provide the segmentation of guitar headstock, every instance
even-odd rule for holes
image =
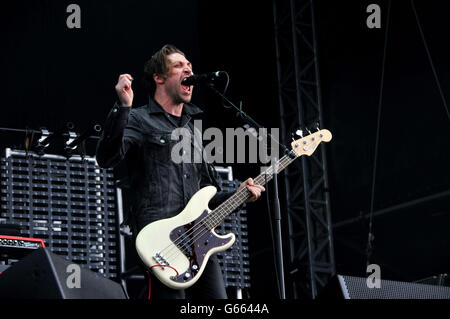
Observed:
[[[332,139],[332,135],[330,131],[323,129],[304,137],[297,140],[294,140],[291,144],[292,149],[294,153],[298,156],[306,155],[308,156],[312,155],[318,146],[322,142],[328,142]]]

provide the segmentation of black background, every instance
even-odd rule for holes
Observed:
[[[114,87],[120,73],[131,73],[134,77],[135,106],[145,105],[147,97],[141,82],[144,64],[154,52],[168,42],[184,51],[193,64],[195,73],[225,70],[230,74],[231,80],[228,96],[237,103],[242,100],[246,112],[265,127],[279,127],[272,1],[245,2],[231,1],[76,1],[81,8],[81,29],[68,29],[66,7],[74,1],[35,1],[4,3],[0,12],[1,53],[0,71],[1,105],[0,127],[23,129],[44,127],[54,131],[66,122],[73,122],[77,131],[82,132],[94,123],[102,123],[116,99]],[[333,140],[327,146],[333,224],[369,213],[370,209],[385,30],[386,26],[387,1],[363,1],[339,2],[317,1],[318,46],[325,126],[333,133]],[[374,211],[449,190],[449,152],[450,120],[439,93],[409,0],[392,3],[388,38],[374,197]],[[375,249],[372,262],[381,265],[383,279],[413,281],[450,271],[449,242],[449,195],[377,216],[374,220]],[[248,206],[251,253],[252,285],[250,297],[277,297],[270,232],[265,199]],[[448,1],[415,1],[417,11],[445,99],[450,89],[450,71],[447,16],[450,9]],[[367,223],[362,220],[333,228],[337,273],[366,276]],[[205,127],[237,127],[242,124],[233,111],[222,108],[217,98],[203,88],[195,88],[193,101],[205,109]],[[371,2],[381,6],[382,29],[368,29],[366,8]],[[234,176],[242,180],[259,173],[259,166],[252,164],[233,164]],[[0,147],[22,147],[24,135],[18,133],[0,133]],[[95,139],[88,146],[88,154],[94,155]]]

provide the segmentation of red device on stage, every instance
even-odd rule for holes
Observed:
[[[36,249],[41,248],[45,248],[45,244],[42,239],[34,238],[30,238],[14,236],[0,235],[0,274],[4,271],[10,266],[30,253]]]
[[[41,247],[45,248],[45,244],[43,240],[42,239],[13,236],[0,235],[0,250],[3,250],[3,248],[11,248],[32,249],[36,249]]]

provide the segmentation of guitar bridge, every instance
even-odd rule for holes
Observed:
[[[153,257],[153,258],[157,263],[157,264],[162,266],[162,269],[165,269],[164,265],[169,265],[169,263],[162,254],[158,252]]]

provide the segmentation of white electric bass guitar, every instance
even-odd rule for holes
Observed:
[[[215,209],[211,211],[208,206],[210,199],[216,194],[217,190],[214,186],[207,186],[195,193],[183,211],[174,217],[157,221],[149,224],[138,233],[136,241],[136,249],[144,264],[148,266],[162,283],[173,289],[185,289],[191,286],[200,278],[208,260],[212,254],[225,250],[232,246],[235,240],[235,235],[231,233],[222,236],[215,233],[215,229],[231,213],[253,195],[245,187],[239,190]],[[263,185],[273,177],[274,167],[280,172],[297,158],[303,155],[311,155],[321,142],[327,142],[331,140],[332,136],[328,130],[321,130],[290,143],[293,150],[278,161],[277,165],[271,166],[264,172],[254,179],[255,184]]]

